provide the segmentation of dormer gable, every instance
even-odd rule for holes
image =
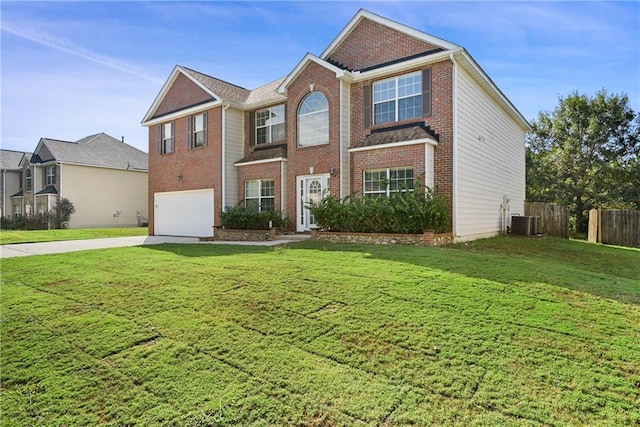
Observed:
[[[211,107],[223,103],[242,104],[249,95],[249,91],[243,88],[182,66],[177,65],[155,99],[142,121],[143,125],[157,118],[196,107]]]
[[[349,71],[366,71],[381,65],[415,58],[421,55],[427,55],[446,50],[459,50],[459,46],[383,17],[361,9],[344,28],[320,56],[320,58],[342,69]]]

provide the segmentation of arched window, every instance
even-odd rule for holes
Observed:
[[[320,92],[316,91],[306,96],[302,101],[298,110],[298,146],[302,147],[315,145],[324,144],[329,142],[329,112],[328,101],[325,95]]]

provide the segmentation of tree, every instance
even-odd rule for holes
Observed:
[[[70,219],[71,215],[75,212],[75,207],[71,201],[63,197],[56,205],[53,213],[55,225],[55,228],[63,228]]]
[[[551,112],[540,112],[537,120],[532,122],[532,130],[527,139],[527,200],[551,202],[569,206],[576,217],[576,230],[580,232],[586,231],[586,214],[592,207],[617,207],[638,205],[638,158],[640,151],[640,116],[631,109],[626,95],[609,94],[603,89],[592,98],[575,92],[566,97],[559,97],[559,105]]]

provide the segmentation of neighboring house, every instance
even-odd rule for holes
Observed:
[[[176,66],[141,123],[149,129],[149,198],[150,234],[210,236],[223,208],[239,204],[286,213],[296,231],[303,232],[315,227],[314,218],[305,205],[329,193],[343,198],[353,193],[370,197],[385,195],[399,187],[414,187],[418,180],[438,189],[450,201],[452,230],[456,241],[492,236],[507,228],[509,213],[523,213],[525,194],[525,134],[531,127],[464,48],[361,9],[319,56],[308,53],[286,77],[251,91],[181,66]]]
[[[22,191],[22,168],[21,163],[24,157],[29,155],[28,153],[17,151],[0,149],[0,186],[1,196],[0,217],[12,217],[14,213],[11,196]],[[18,216],[21,213],[17,212]]]
[[[20,190],[11,196],[11,216],[28,215],[37,215],[52,211],[60,198],[66,198],[74,204],[75,212],[71,217],[69,228],[84,228],[140,225],[147,217],[148,155],[122,141],[100,132],[73,142],[45,138],[41,139],[32,155],[27,154],[20,160],[21,182]]]

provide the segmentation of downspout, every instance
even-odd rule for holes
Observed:
[[[222,193],[221,202],[221,210],[224,211],[226,204],[226,110],[230,107],[230,103],[227,102],[226,105],[223,105],[222,112],[222,126],[221,135],[222,145],[221,149],[222,151],[221,156],[222,160],[221,181],[222,179],[221,188]]]
[[[2,171],[3,177],[2,199],[2,217],[6,217],[6,196],[7,198],[6,191],[6,174],[7,170],[3,169]]]
[[[458,136],[457,113],[457,87],[458,77],[457,73],[458,65],[454,57],[453,51],[450,55],[450,59],[453,65],[453,74],[452,97],[453,101],[452,110],[452,116],[453,138],[452,168],[453,178],[452,176],[453,194],[452,206],[453,212],[453,225],[452,229],[454,240],[459,236],[457,231],[458,225],[458,167],[457,163],[458,155]]]

